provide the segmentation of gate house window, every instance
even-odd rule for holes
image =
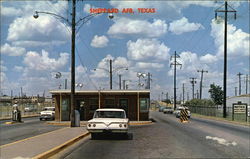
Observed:
[[[115,106],[115,99],[105,99],[105,107],[108,108],[114,108]]]
[[[98,109],[98,98],[91,98],[90,97],[89,102],[90,111],[96,111],[94,110]]]
[[[147,98],[140,98],[140,112],[148,112],[149,103],[149,99]]]

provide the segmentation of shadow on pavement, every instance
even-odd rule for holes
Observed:
[[[133,135],[132,133],[124,134],[115,134],[109,133],[105,133],[103,134],[99,134],[90,140],[133,140]]]

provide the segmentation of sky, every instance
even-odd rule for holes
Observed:
[[[204,73],[203,86],[203,98],[209,98],[208,91],[211,83],[223,87],[224,41],[224,13],[219,13],[215,20],[215,12],[217,8],[224,10],[224,1],[168,1],[78,1],[76,9],[77,20],[90,14],[90,8],[117,8],[120,13],[114,13],[114,18],[110,19],[107,13],[100,14],[95,16],[85,23],[77,26],[76,43],[76,83],[84,85],[80,87],[76,86],[76,90],[90,90],[109,89],[109,60],[113,60],[113,89],[119,89],[119,83],[118,74],[128,85],[128,89],[138,89],[138,80],[137,73],[151,73],[151,99],[165,98],[167,92],[169,97],[173,97],[173,67],[170,67],[175,51],[179,56],[176,61],[183,66],[177,68],[177,99],[181,98],[184,82],[185,98],[192,99],[192,86],[189,78],[196,78],[195,91],[199,90],[199,85],[201,74],[197,70],[205,70],[209,73]],[[71,42],[71,28],[65,19],[71,20],[71,1],[21,1],[1,1],[1,45],[0,49],[1,55],[0,65],[1,69],[1,95],[11,95],[11,89],[14,96],[20,95],[21,87],[26,96],[42,95],[44,91],[46,96],[50,96],[49,90],[59,89],[60,85],[63,90],[66,78],[68,89],[70,88]],[[239,84],[239,72],[243,74],[241,78],[241,93],[246,94],[246,75],[249,75],[249,18],[249,1],[228,1],[229,9],[235,8],[237,16],[235,21],[233,13],[228,13],[227,38],[228,45],[227,50],[228,54],[227,65],[227,96],[235,96],[235,86],[238,94]],[[63,19],[41,13],[36,20],[33,16],[36,11],[51,12],[65,18]],[[154,13],[139,13],[137,8],[154,8]],[[122,13],[123,8],[132,8],[134,13]],[[140,79],[142,84],[146,85],[147,76]],[[59,71],[61,78],[55,78]]]

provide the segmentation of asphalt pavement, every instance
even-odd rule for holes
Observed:
[[[38,135],[56,130],[62,128],[62,126],[52,125],[47,125],[45,121],[41,121],[40,122],[39,117],[34,117],[30,118],[23,118],[23,123],[7,124],[4,123],[12,120],[4,120],[0,121],[0,145],[4,145],[10,143],[20,140]]]
[[[97,140],[92,140],[89,136],[83,140],[59,153],[52,158],[78,159],[91,158],[91,159],[100,158],[104,159],[117,158],[246,158],[250,157],[249,147],[250,147],[249,138],[250,139],[249,127],[245,126],[241,126],[205,119],[193,118],[187,123],[181,123],[178,118],[171,114],[164,114],[160,112],[151,112],[150,116],[157,121],[154,124],[141,126],[131,126],[130,131],[133,135],[133,140],[127,140],[118,136],[104,136]]]

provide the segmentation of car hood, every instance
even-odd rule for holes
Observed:
[[[128,120],[126,117],[125,119],[121,118],[94,118],[90,120],[89,119],[88,123],[98,123],[98,122],[102,123],[106,123],[106,124],[115,122],[119,122],[123,123],[128,122]]]
[[[43,114],[54,114],[56,112],[52,111],[43,111],[39,113]]]

